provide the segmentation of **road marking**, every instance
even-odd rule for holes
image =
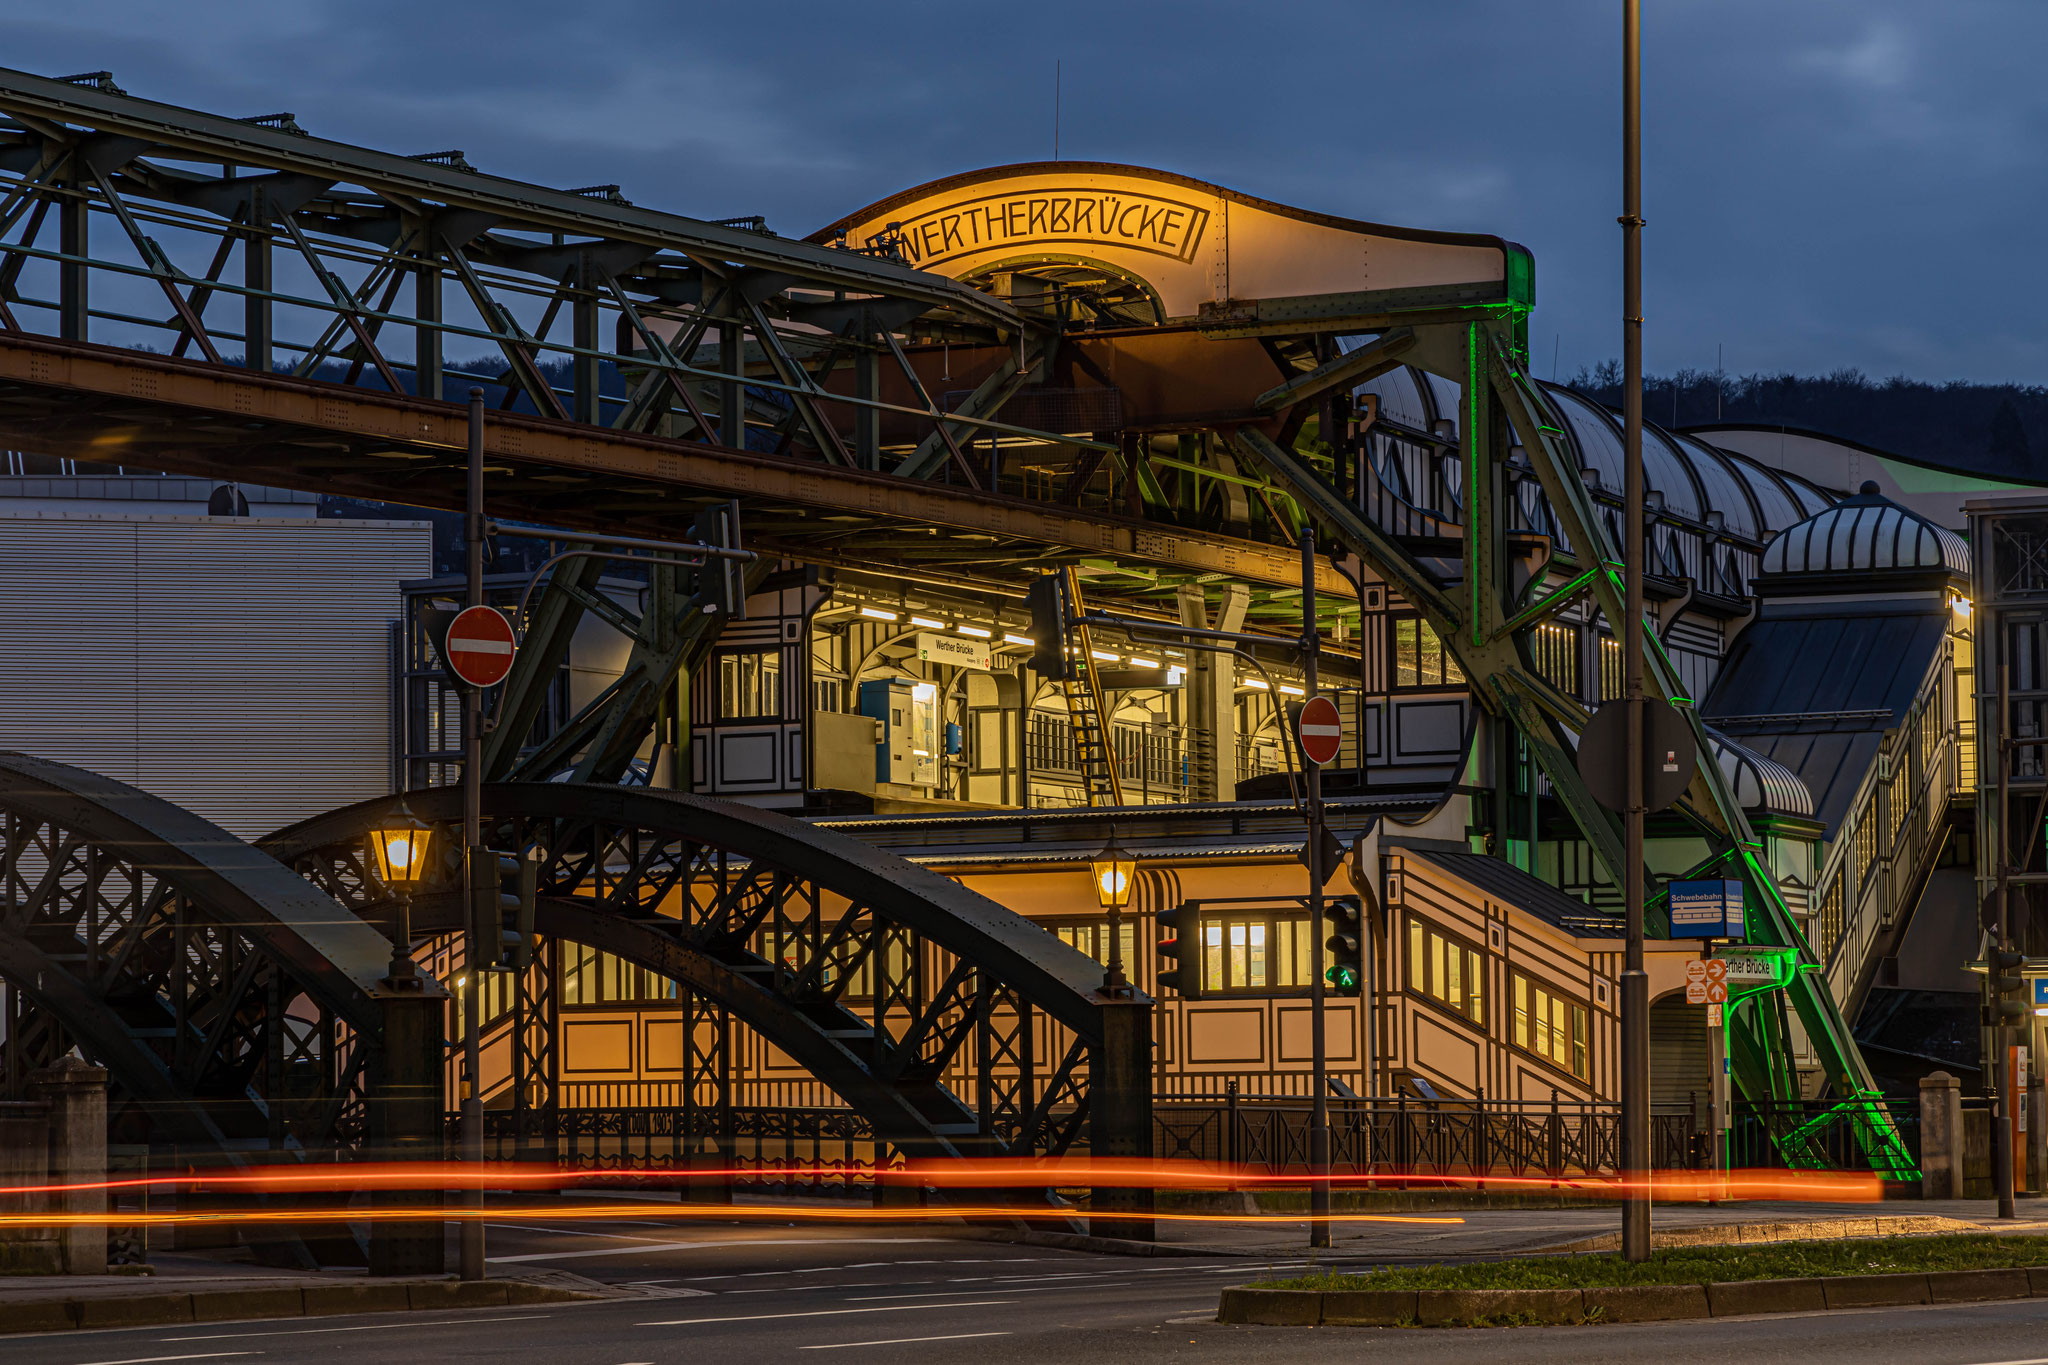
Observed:
[[[804,1350],[839,1349],[859,1347],[961,1340],[1003,1336],[1011,1334],[1005,1332],[988,1332],[856,1342],[809,1345],[797,1348]]]
[[[473,1318],[445,1318],[438,1322],[426,1323],[414,1321],[316,1329],[300,1329],[258,1332],[244,1332],[175,1337],[159,1339],[169,1343],[176,1343],[292,1335],[320,1334],[434,1326],[468,1326],[489,1323],[542,1320],[553,1314],[526,1314],[515,1316],[479,1319]],[[166,1360],[204,1357],[162,1357]]]
[[[573,1251],[534,1253],[486,1258],[491,1263],[500,1264],[587,1258],[668,1251],[704,1247],[751,1247],[798,1246],[815,1247],[837,1245],[857,1239],[834,1239],[826,1243],[816,1239],[785,1239],[709,1239],[689,1241],[653,1242],[638,1240],[627,1246]],[[865,1242],[941,1241],[945,1239],[912,1239],[876,1238],[858,1240]],[[774,1274],[797,1273],[821,1273],[815,1272],[763,1272]],[[731,1278],[727,1277],[692,1277],[697,1278]]]
[[[814,1310],[796,1313],[779,1313],[655,1321],[636,1324],[642,1326],[702,1325],[721,1323],[833,1316],[893,1311],[924,1311],[979,1306],[999,1306],[1007,1304],[1006,1299],[937,1304],[913,1304],[834,1310]]]
[[[83,1365],[154,1365],[158,1362],[165,1362],[210,1359],[258,1354],[264,1352],[212,1352],[125,1359],[112,1361],[87,1362]]]
[[[1072,1292],[1083,1289],[1095,1289],[1140,1287],[1136,1281],[1101,1285],[1079,1286],[1066,1285],[1033,1287],[1010,1289],[979,1289],[971,1291],[928,1291],[882,1296],[856,1296],[847,1298],[846,1302],[872,1302],[897,1299],[944,1297],[986,1292],[1014,1295],[1018,1294],[1052,1292]]]

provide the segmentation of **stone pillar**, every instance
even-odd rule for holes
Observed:
[[[32,1102],[0,1102],[0,1185],[32,1187],[47,1183],[50,1153],[48,1106]],[[61,1249],[48,1226],[0,1226],[0,1275],[61,1273],[62,1267]],[[0,1196],[0,1215],[39,1215],[48,1207],[46,1195]]]
[[[107,1072],[69,1055],[48,1068],[31,1072],[27,1078],[27,1094],[49,1106],[48,1168],[52,1183],[67,1184],[101,1182],[107,1178]],[[104,1220],[60,1227],[59,1236],[65,1274],[105,1274],[107,1269],[107,1228]],[[104,1217],[108,1205],[105,1189],[71,1190],[51,1198],[51,1209],[71,1214]]]
[[[1922,1174],[1922,1197],[1926,1199],[1959,1199],[1964,1197],[1964,1135],[1959,1080],[1947,1072],[1935,1072],[1920,1081],[1920,1163]]]
[[[1089,1121],[1091,1158],[1148,1164],[1154,1153],[1151,1036],[1153,1001],[1142,998],[1102,1001],[1104,1042],[1090,1059]],[[1091,1201],[1094,1208],[1124,1216],[1091,1220],[1090,1232],[1095,1235],[1149,1241],[1155,1238],[1153,1190],[1148,1186],[1094,1188]]]
[[[374,1160],[394,1163],[439,1162],[444,1158],[445,1097],[441,1039],[446,996],[437,990],[387,993],[380,998],[385,1021],[368,1109]],[[401,1216],[374,1220],[369,1233],[369,1266],[371,1275],[436,1275],[444,1271],[444,1234],[442,1221],[404,1218],[403,1213],[441,1204],[441,1192],[429,1190],[398,1191],[382,1190],[371,1195],[374,1208]]]

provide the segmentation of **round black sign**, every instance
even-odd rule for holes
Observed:
[[[1650,812],[1665,810],[1685,794],[1698,758],[1697,743],[1688,716],[1666,702],[1646,697],[1643,704],[1644,730],[1643,783],[1645,807]],[[1596,801],[1616,812],[1626,811],[1627,781],[1624,757],[1626,734],[1626,702],[1615,699],[1602,704],[1581,733],[1577,756],[1577,769]]]

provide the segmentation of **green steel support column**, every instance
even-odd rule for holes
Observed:
[[[59,264],[59,335],[66,340],[88,340],[89,269],[82,261],[90,255],[90,214],[84,188],[92,176],[75,161],[61,182],[66,193],[59,207],[59,251],[71,259]]]
[[[443,397],[444,366],[441,331],[437,325],[443,318],[442,281],[438,259],[431,247],[422,245],[422,262],[414,269],[415,351],[416,392],[420,397],[438,399]]]
[[[500,688],[493,729],[483,738],[483,777],[488,783],[506,780],[517,763],[521,749],[541,717],[590,600],[598,593],[608,560],[592,554],[562,561],[554,568],[527,620],[510,674]]]
[[[244,365],[252,370],[268,374],[273,365],[273,310],[271,296],[274,289],[271,244],[269,234],[269,200],[266,188],[259,184],[251,190],[246,231],[243,235],[244,283],[249,292],[244,296]]]
[[[573,344],[578,350],[571,358],[572,386],[571,416],[577,421],[589,424],[599,424],[601,410],[600,393],[601,363],[597,353],[600,343],[598,293],[602,283],[593,270],[590,252],[580,252],[574,280],[575,291],[572,303]]]

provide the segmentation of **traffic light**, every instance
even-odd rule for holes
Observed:
[[[701,612],[729,617],[744,616],[746,592],[742,562],[727,558],[707,557],[702,564],[689,571],[688,579],[692,600]],[[738,505],[735,501],[709,504],[695,514],[692,524],[692,539],[699,544],[734,549],[741,548]]]
[[[1179,905],[1159,910],[1156,916],[1159,936],[1156,945],[1158,961],[1158,984],[1172,987],[1185,999],[1200,999],[1202,992],[1199,906],[1185,902]]]
[[[1324,905],[1324,917],[1331,931],[1324,945],[1329,955],[1329,964],[1324,974],[1327,989],[1335,995],[1357,997],[1362,993],[1363,977],[1362,942],[1362,907],[1359,897],[1342,896],[1330,898]]]
[[[535,856],[516,856],[483,849],[473,849],[472,926],[479,949],[478,970],[522,970],[531,964],[534,939],[534,921],[540,860]]]
[[[1042,677],[1051,680],[1065,680],[1077,675],[1075,661],[1069,658],[1066,648],[1067,626],[1069,614],[1064,573],[1055,572],[1033,579],[1027,590],[1027,604],[1031,620],[1031,637],[1034,642],[1029,662],[1032,669]]]
[[[2019,952],[2007,949],[1995,949],[1988,955],[1991,1022],[1995,1025],[2013,1023],[2026,1017],[2029,1012],[2027,1000],[2028,982],[2019,974],[2025,958]]]

